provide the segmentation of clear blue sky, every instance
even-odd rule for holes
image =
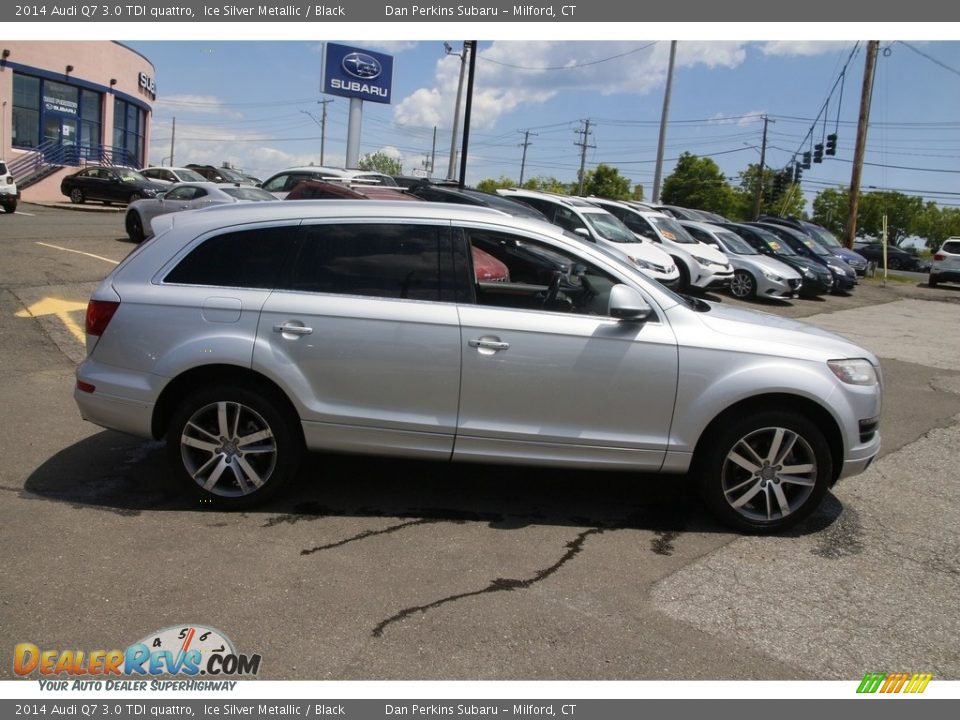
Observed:
[[[653,39],[615,42],[517,41],[480,42],[467,182],[500,175],[519,178],[524,129],[531,131],[524,177],[540,175],[572,181],[579,165],[578,130],[591,119],[587,167],[610,163],[650,194],[670,42]],[[850,61],[842,87],[835,84],[856,42],[741,42],[688,40],[679,42],[664,173],[666,177],[681,151],[713,156],[729,178],[759,159],[763,114],[770,116],[767,163],[782,168],[799,148],[833,87],[824,132],[839,132],[838,156],[805,172],[803,186],[809,201],[820,188],[849,183],[864,64],[864,41]],[[175,164],[229,162],[263,179],[286,166],[319,162],[321,42],[269,41],[183,41],[125,42],[155,63],[158,92],[149,159],[157,164],[170,155],[171,120],[176,117]],[[882,41],[876,76],[863,186],[900,190],[955,207],[960,204],[960,42]],[[338,42],[394,54],[393,105],[364,104],[361,154],[382,150],[401,156],[404,172],[411,172],[431,152],[433,128],[437,126],[436,175],[446,174],[459,59],[445,56],[442,41],[374,42],[344,38]],[[344,165],[348,99],[336,98],[328,107],[326,164]],[[822,141],[824,116],[814,128],[815,142]],[[457,50],[463,39],[448,38]]]

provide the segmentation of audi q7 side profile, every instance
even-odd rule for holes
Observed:
[[[485,209],[447,204],[333,200],[239,204],[162,216],[153,221],[154,237],[137,247],[94,291],[86,315],[87,357],[77,369],[75,397],[83,418],[102,426],[146,438],[166,438],[170,460],[185,488],[221,508],[242,508],[266,501],[294,475],[305,451],[331,451],[464,461],[610,469],[697,477],[705,502],[722,521],[747,532],[780,531],[813,511],[836,480],[863,471],[878,453],[881,383],[878,359],[860,346],[809,325],[677,296],[624,261],[546,224]],[[507,267],[506,278],[477,279],[473,249],[480,249]]]

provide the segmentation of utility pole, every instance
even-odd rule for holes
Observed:
[[[317,102],[322,105],[321,128],[320,164],[321,166],[325,166],[325,129],[327,117],[327,104],[332,103],[334,99],[326,99]]]
[[[764,183],[765,154],[767,143],[767,133],[769,118],[765,115],[762,116],[764,124],[758,175],[753,206],[753,220],[757,220],[760,215],[762,194]]]
[[[475,76],[475,72],[477,48],[477,40],[465,42],[464,47],[465,54],[469,49],[469,69],[467,85],[467,93],[465,103],[463,138],[461,148],[459,186],[462,190],[465,186],[466,169],[468,158],[468,150]]]
[[[590,126],[591,122],[589,118],[584,121],[584,128],[575,132],[582,136],[582,140],[573,144],[581,148],[581,157],[579,174],[578,195],[582,195],[584,186],[585,174],[585,163],[586,153],[588,148],[594,148],[597,146],[589,144]]]
[[[171,144],[170,147],[170,164],[172,168],[174,165],[174,149],[175,141],[176,119],[177,118],[173,117],[172,122]]]
[[[660,202],[660,194],[666,133],[669,115],[669,109],[671,98],[677,41],[671,41],[668,71],[660,126],[654,183],[652,195],[652,202],[656,203]]]
[[[434,126],[433,131],[433,137],[431,154],[429,164],[429,170],[428,177],[433,177],[434,169],[435,165],[436,147],[437,130],[437,126]]]
[[[844,243],[847,248],[853,248],[856,232],[860,187],[865,150],[874,75],[879,41],[868,41],[857,133],[849,194],[850,199],[847,224]]]
[[[529,136],[531,135],[537,136],[537,134],[533,133],[529,130],[524,131],[524,142],[520,144],[523,148],[519,184],[522,187],[524,177],[526,153],[527,153],[527,147],[532,144],[529,140]]]
[[[464,42],[462,53],[454,53],[452,47],[448,43],[444,43],[444,49],[447,55],[454,55],[460,58],[460,70],[453,122],[453,128],[451,138],[451,145],[447,179],[454,179],[456,170],[456,151],[460,114],[460,106],[464,81],[466,65],[467,42]]]

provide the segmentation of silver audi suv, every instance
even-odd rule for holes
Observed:
[[[877,358],[841,337],[801,323],[679,297],[617,257],[581,242],[550,225],[481,208],[431,203],[307,201],[240,204],[161,216],[153,221],[154,237],[134,250],[94,291],[86,316],[87,358],[77,369],[75,397],[83,417],[96,424],[146,438],[166,438],[171,462],[186,488],[222,508],[244,508],[266,500],[295,475],[304,451],[318,450],[440,459],[626,470],[638,475],[694,473],[706,503],[723,522],[749,532],[771,532],[789,526],[813,511],[836,479],[863,471],[878,453],[881,382]],[[495,278],[475,271],[478,265],[498,267]]]

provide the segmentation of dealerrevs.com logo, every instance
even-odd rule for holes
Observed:
[[[150,634],[122,650],[41,649],[37,644],[28,642],[18,643],[14,649],[13,669],[17,676],[26,677],[37,673],[41,678],[84,677],[94,680],[103,678],[115,686],[107,689],[146,689],[141,687],[132,688],[110,680],[117,676],[135,677],[139,676],[232,677],[256,676],[260,669],[261,657],[258,653],[249,655],[237,653],[231,641],[218,630],[198,625],[170,626]],[[66,689],[66,682],[58,683],[57,689]]]

